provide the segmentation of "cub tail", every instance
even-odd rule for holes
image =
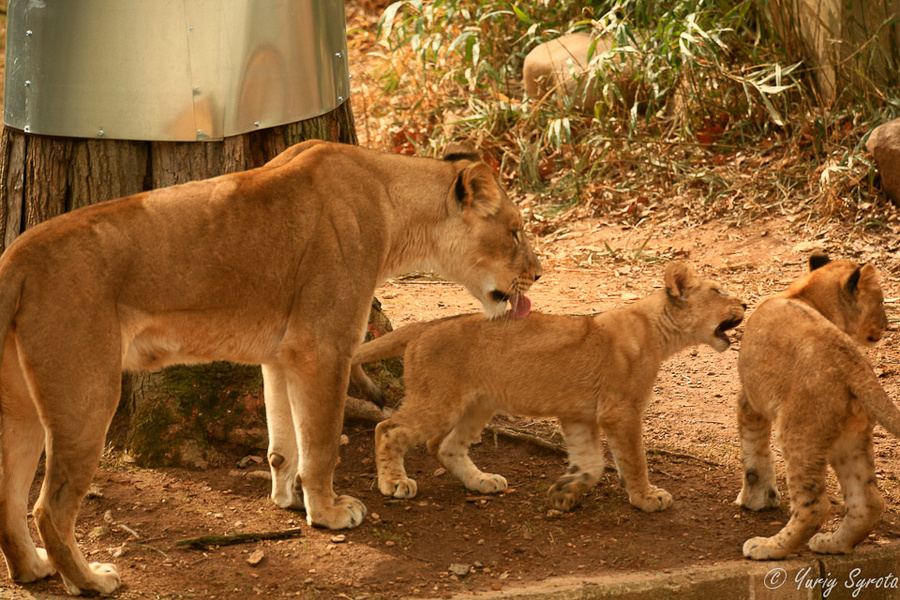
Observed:
[[[890,433],[900,440],[900,411],[881,386],[870,367],[866,365],[866,372],[863,377],[850,378],[849,385],[851,393],[862,402],[868,413]]]
[[[385,403],[384,393],[365,373],[362,368],[363,364],[374,362],[403,355],[409,343],[420,335],[423,329],[429,325],[428,322],[410,324],[382,336],[360,346],[355,353],[351,365],[351,380],[361,392],[366,399],[380,407],[384,407]]]

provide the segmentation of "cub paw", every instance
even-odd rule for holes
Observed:
[[[474,481],[471,486],[467,486],[470,490],[485,494],[491,494],[505,491],[508,487],[507,481],[503,476],[496,474],[482,474],[479,478]]]
[[[754,537],[746,541],[743,546],[743,555],[747,558],[754,560],[774,560],[781,559],[787,556],[788,552],[779,544],[771,538],[761,537]]]
[[[562,511],[567,511],[571,510],[580,503],[581,498],[587,489],[587,487],[584,476],[566,475],[556,481],[550,488],[548,492],[550,505],[555,509]]]
[[[645,512],[654,512],[667,509],[673,504],[673,499],[670,493],[661,488],[650,486],[650,492],[643,496],[628,498],[631,504]]]
[[[831,532],[823,532],[815,535],[811,538],[808,544],[809,548],[815,553],[832,555],[837,554],[847,554],[853,552],[853,545],[835,538],[835,533]]]
[[[750,486],[745,484],[735,502],[740,506],[755,511],[759,511],[776,508],[780,507],[780,492],[773,486],[764,485]]]
[[[77,586],[63,575],[63,582],[68,591],[73,595],[84,595],[91,594],[108,595],[115,591],[120,585],[120,578],[113,564],[94,562],[89,565],[90,571],[90,579],[88,584],[83,587]]]
[[[365,505],[354,497],[343,495],[336,497],[334,504],[331,508],[324,510],[308,511],[307,521],[311,526],[330,529],[347,529],[356,527],[362,522],[367,512]]]
[[[417,493],[417,484],[415,480],[408,478],[403,478],[396,480],[379,480],[379,489],[382,494],[389,497],[393,497],[401,499],[407,499],[414,498]]]

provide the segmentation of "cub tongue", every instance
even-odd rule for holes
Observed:
[[[530,313],[531,305],[530,299],[525,294],[517,294],[510,299],[510,303],[512,308],[513,318],[518,319],[524,318]]]

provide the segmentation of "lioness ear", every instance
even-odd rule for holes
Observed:
[[[692,267],[686,264],[678,262],[672,262],[666,268],[664,277],[666,290],[670,298],[683,298],[686,289],[696,284],[696,273]]]
[[[815,250],[809,257],[809,268],[811,272],[827,264],[831,261],[828,255],[824,252],[820,250]]]
[[[443,160],[450,162],[461,160],[469,160],[475,162],[480,161],[481,158],[479,153],[475,148],[464,142],[453,142],[448,144],[443,153]]]
[[[502,201],[501,192],[490,168],[484,163],[479,162],[465,168],[458,174],[455,186],[457,199],[466,209],[470,209],[477,215],[484,217],[491,216],[497,213]]]

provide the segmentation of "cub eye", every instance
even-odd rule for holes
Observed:
[[[519,245],[522,241],[522,229],[518,229],[511,232],[514,240]]]

